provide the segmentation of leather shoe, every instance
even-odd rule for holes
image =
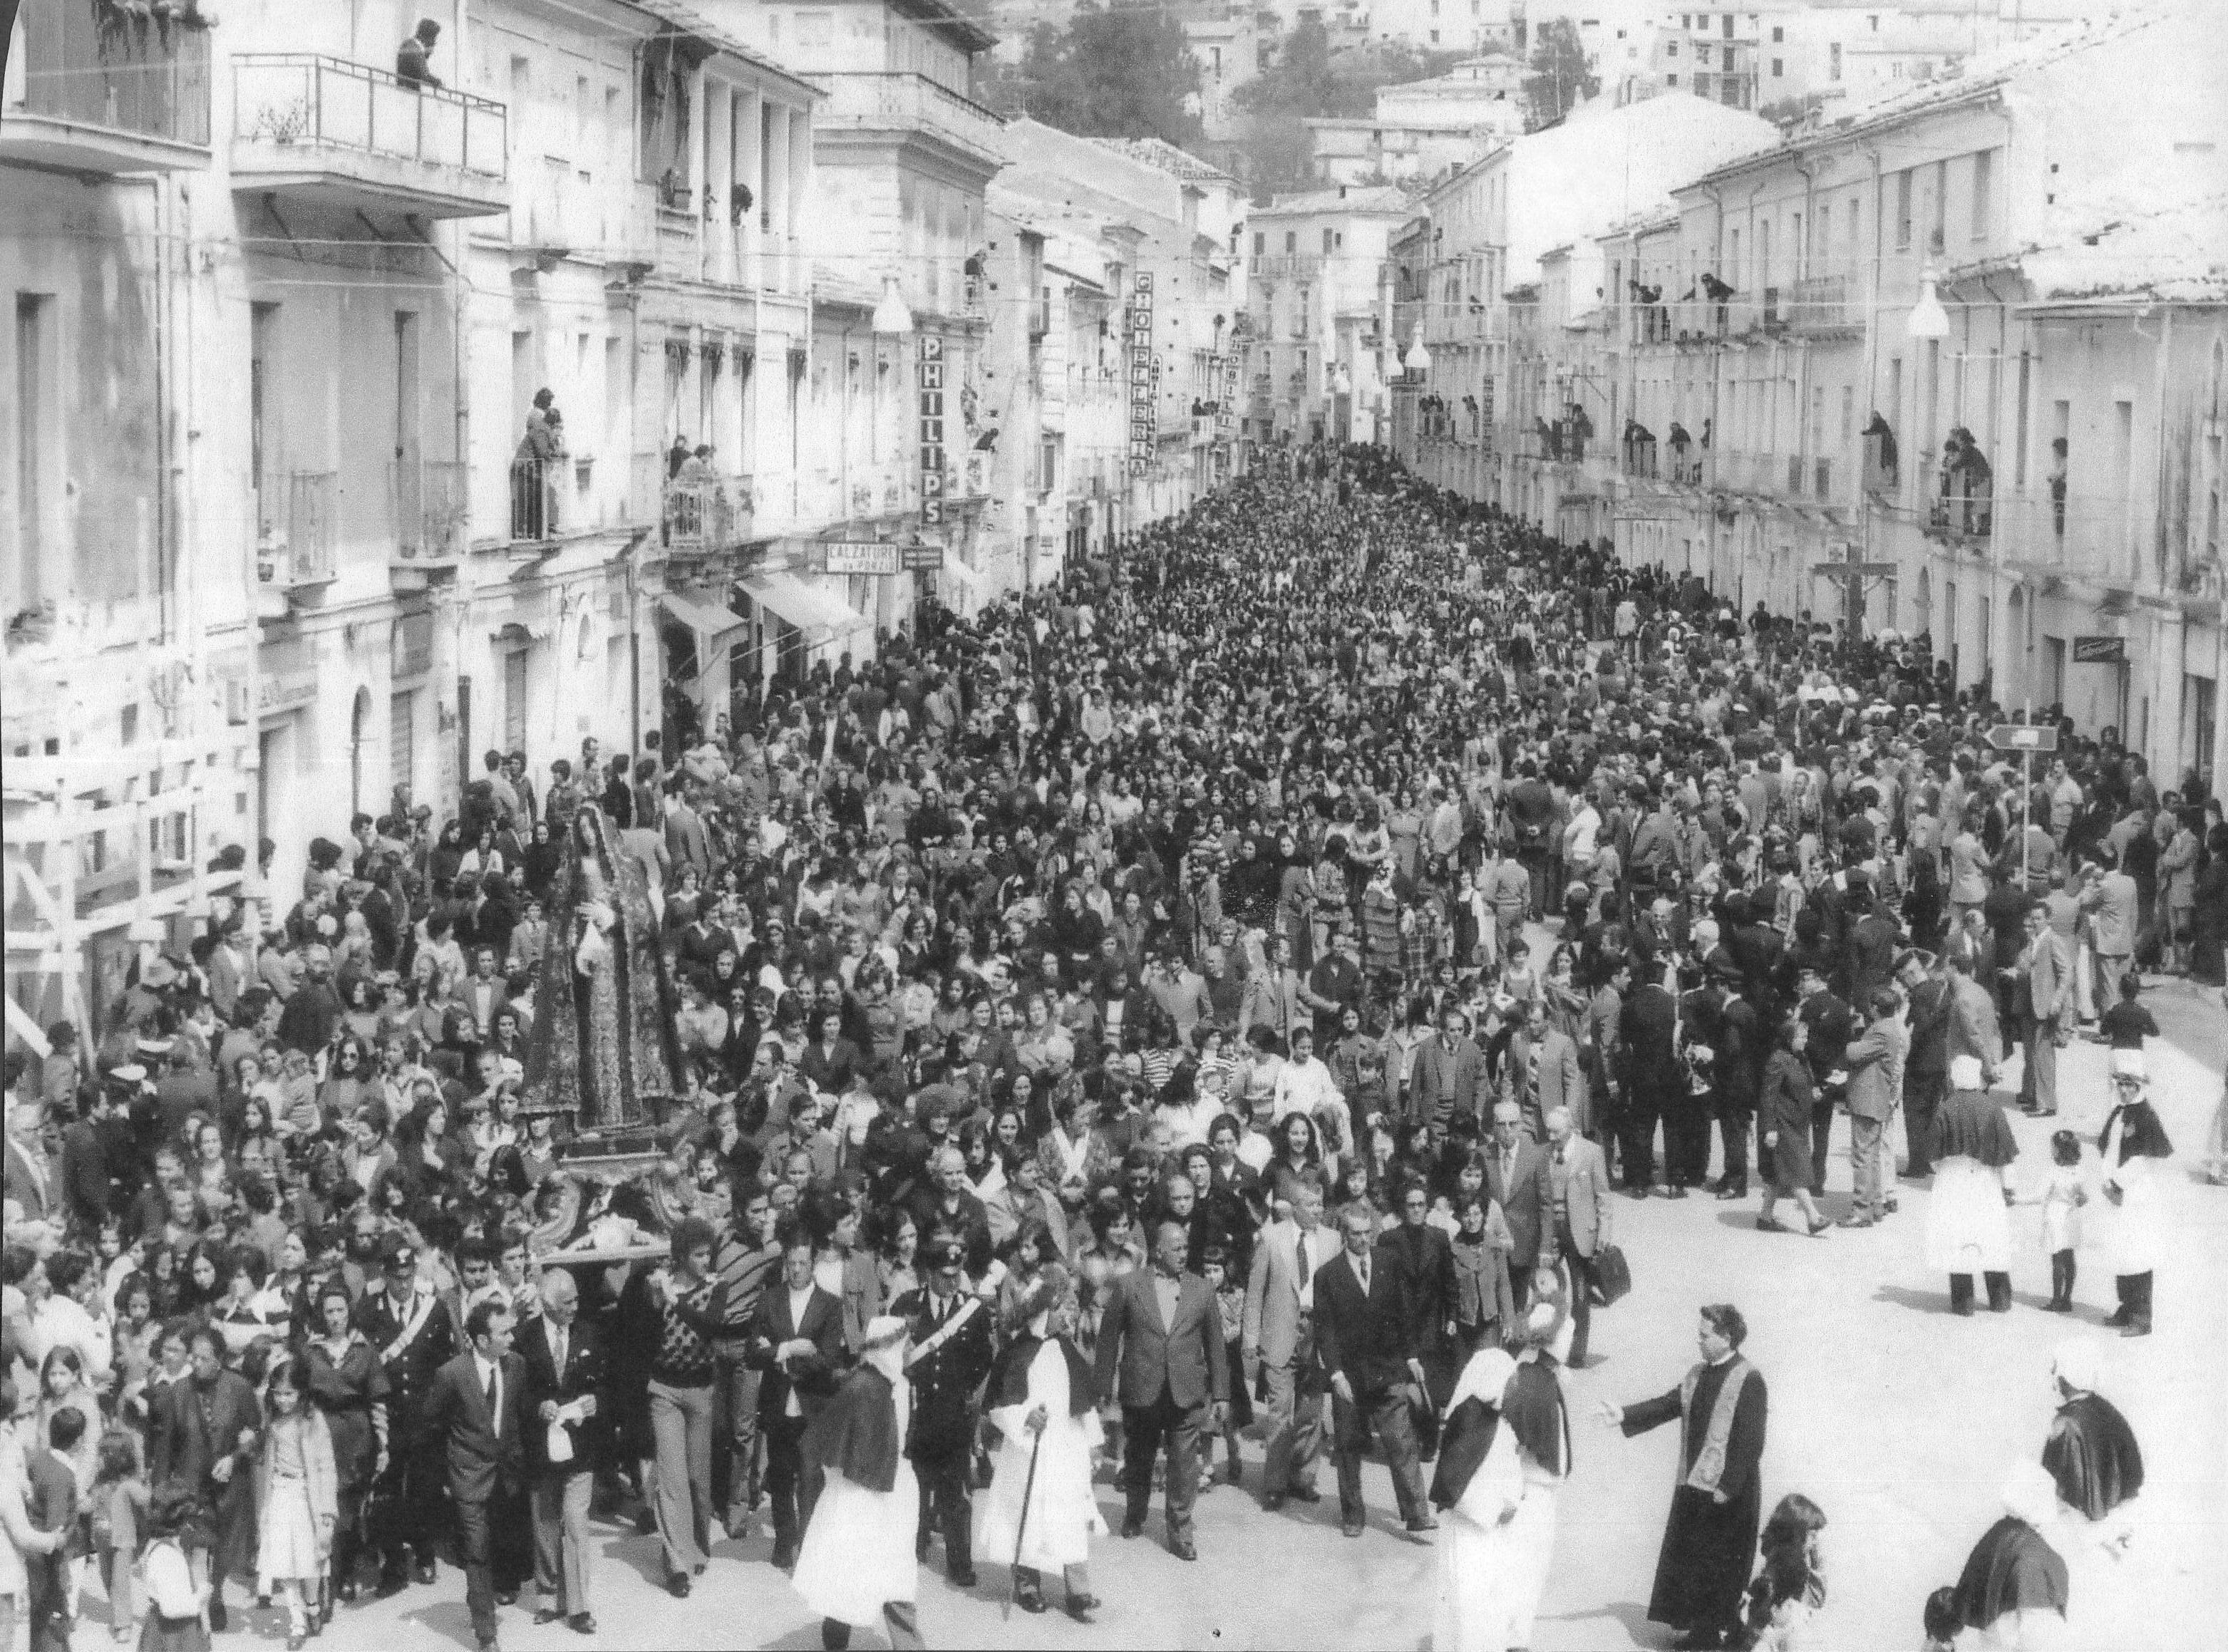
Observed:
[[[1023,1610],[1034,1614],[1041,1614],[1048,1609],[1040,1589],[1017,1589],[1014,1598],[1015,1604]]]
[[[517,1591],[496,1591],[493,1598],[498,1607],[507,1607],[515,1605],[518,1598]]]
[[[1120,1529],[1120,1536],[1124,1539],[1134,1539],[1142,1535],[1144,1529],[1144,1522],[1141,1518],[1125,1516]]]
[[[430,1559],[419,1564],[415,1569],[414,1581],[422,1585],[432,1585],[437,1582],[437,1564]]]
[[[1426,1514],[1405,1522],[1405,1529],[1411,1534],[1425,1534],[1436,1531],[1439,1525],[1435,1517]]]
[[[1834,1225],[1843,1228],[1868,1228],[1877,1225],[1877,1219],[1870,1215],[1861,1215],[1852,1213],[1839,1220]]]
[[[581,1612],[569,1617],[565,1620],[567,1628],[577,1633],[584,1635],[595,1635],[599,1627],[592,1613]]]
[[[977,1572],[970,1566],[949,1569],[947,1573],[948,1578],[954,1585],[963,1589],[971,1589],[976,1586],[979,1580]]]
[[[669,1595],[677,1599],[688,1598],[691,1591],[692,1583],[690,1577],[686,1573],[674,1573],[667,1578],[666,1588]]]
[[[497,1637],[491,1636],[477,1641],[477,1652],[500,1652],[499,1642]]]
[[[1295,1484],[1288,1487],[1286,1494],[1290,1499],[1307,1504],[1316,1504],[1321,1501],[1321,1492],[1313,1484]]]
[[[797,1553],[796,1547],[791,1545],[778,1544],[772,1553],[771,1563],[775,1568],[786,1571],[793,1567],[797,1562]]]
[[[1168,1551],[1178,1559],[1188,1562],[1195,1562],[1198,1557],[1194,1544],[1190,1540],[1171,1540]]]
[[[1264,1512],[1272,1514],[1279,1511],[1285,1502],[1284,1494],[1268,1494],[1264,1497],[1263,1507]]]
[[[541,1627],[560,1621],[566,1617],[561,1609],[553,1607],[538,1610],[534,1613],[533,1621],[536,1627]]]
[[[1747,1190],[1743,1187],[1725,1186],[1716,1191],[1716,1198],[1721,1201],[1725,1201],[1744,1199],[1747,1196]]]
[[[1358,1539],[1362,1535],[1364,1529],[1364,1521],[1348,1519],[1341,1521],[1341,1530],[1343,1536],[1349,1539]]]
[[[1092,1621],[1090,1614],[1101,1605],[1100,1598],[1093,1595],[1075,1596],[1071,1594],[1066,1600],[1065,1608],[1069,1616],[1079,1623],[1088,1623]]]

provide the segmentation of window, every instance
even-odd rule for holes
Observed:
[[[1830,42],[1828,48],[1828,80],[1838,81],[1842,78],[1842,48],[1839,42]]]
[[[1974,157],[1970,232],[1974,240],[1985,240],[1989,232],[1993,162],[1993,150],[1983,150]]]
[[[1708,67],[1712,62],[1711,48],[1707,45],[1701,45],[1697,47],[1697,58],[1698,65],[1703,67]]]
[[[1296,230],[1288,230],[1285,234],[1285,240],[1284,250],[1287,254],[1296,254],[1297,234]]]
[[[416,689],[392,694],[390,706],[389,754],[391,783],[397,789],[411,787],[414,778],[414,712]]]
[[[1728,12],[1722,16],[1722,34],[1725,38],[1731,39],[1734,36],[1735,15]]]
[[[1771,40],[1774,44],[1783,43],[1784,36],[1783,26],[1774,25],[1771,31]]]
[[[1667,74],[1667,86],[1675,88],[1680,81],[1677,73],[1674,72]]]
[[[1253,252],[1256,256],[1265,256],[1266,233],[1257,231],[1253,236]]]
[[[1322,229],[1322,248],[1323,254],[1327,256],[1334,251],[1334,232],[1328,226]]]
[[[518,750],[525,747],[528,716],[528,650],[522,647],[503,656],[505,689],[503,745],[505,750]]]
[[[1898,250],[1907,250],[1911,245],[1911,212],[1912,176],[1911,169],[1905,169],[1895,175],[1896,224],[1895,246]]]
[[[1783,78],[1784,74],[1783,59],[1774,57],[1771,61],[1771,74],[1774,78]]]
[[[1666,54],[1668,59],[1676,59],[1679,53],[1679,43],[1674,40],[1667,42]]]

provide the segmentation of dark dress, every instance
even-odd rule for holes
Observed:
[[[332,1442],[337,1485],[345,1504],[352,1493],[360,1495],[372,1480],[378,1447],[372,1408],[386,1404],[389,1391],[387,1377],[375,1352],[358,1333],[336,1365],[323,1342],[307,1344],[306,1369],[311,1396],[325,1414]]]
[[[1759,1130],[1777,1132],[1777,1144],[1765,1154],[1760,1165],[1775,1197],[1788,1198],[1809,1184],[1811,1164],[1809,1142],[1815,1091],[1808,1063],[1790,1051],[1774,1052],[1766,1070],[1759,1109]]]
[[[1674,1492],[1650,1598],[1648,1618],[1679,1629],[1731,1630],[1738,1623],[1755,1555],[1761,1513],[1760,1460],[1766,1432],[1767,1396],[1763,1375],[1751,1367],[1735,1408],[1718,1489],[1724,1501],[1685,1482],[1707,1437],[1707,1425],[1718,1395],[1736,1361],[1700,1369],[1691,1404],[1695,1424],[1684,1429],[1680,1478]],[[1682,1418],[1681,1391],[1675,1388],[1655,1399],[1625,1409],[1622,1429],[1629,1437]]]
[[[2007,1611],[2053,1608],[2063,1617],[2068,1604],[2068,1572],[2064,1561],[2034,1527],[2015,1516],[2006,1514],[1989,1528],[1973,1550],[1956,1588],[1957,1617],[1963,1625],[1985,1630]]]

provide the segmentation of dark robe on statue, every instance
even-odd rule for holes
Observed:
[[[2043,1450],[2042,1462],[2055,1483],[2059,1498],[2093,1522],[2135,1496],[2144,1482],[2142,1457],[2132,1430],[2118,1410],[2101,1396],[2084,1393],[2067,1401],[2056,1414]]]
[[[2014,1610],[2050,1609],[2064,1616],[2069,1599],[2068,1574],[2065,1561],[2032,1525],[2008,1513],[1996,1521],[1975,1546],[1956,1588],[1958,1617],[1965,1626],[1985,1630],[2001,1617]]]
[[[1766,1433],[1767,1399],[1764,1379],[1751,1367],[1735,1406],[1716,1495],[1687,1483],[1707,1439],[1710,1418],[1720,1389],[1739,1361],[1729,1360],[1696,1373],[1690,1414],[1684,1428],[1680,1470],[1650,1598],[1648,1617],[1679,1629],[1730,1630],[1738,1623],[1756,1552],[1761,1514],[1760,1461]],[[1682,1418],[1682,1389],[1676,1388],[1655,1399],[1625,1408],[1622,1428],[1629,1437]]]
[[[563,1111],[584,1132],[651,1124],[662,1116],[664,1100],[676,1093],[679,1063],[675,1023],[676,1006],[662,955],[644,870],[621,846],[597,804],[582,804],[573,819],[552,896],[548,951],[541,968],[527,1054],[524,1097],[528,1109]]]

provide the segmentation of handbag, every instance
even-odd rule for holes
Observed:
[[[1632,1281],[1629,1263],[1619,1247],[1610,1243],[1601,1246],[1593,1258],[1591,1269],[1593,1295],[1599,1304],[1605,1307],[1614,1304],[1631,1291]]]

